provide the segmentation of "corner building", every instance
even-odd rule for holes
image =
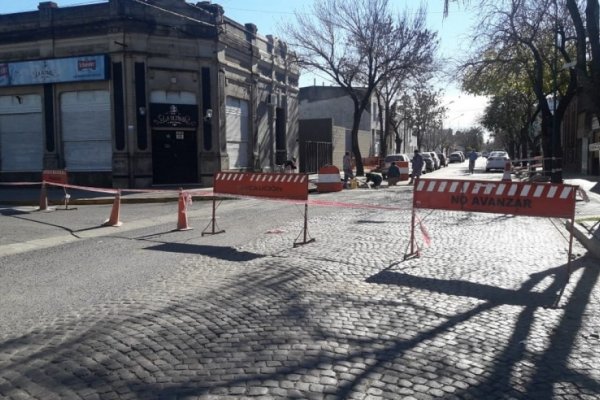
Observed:
[[[0,15],[0,181],[39,181],[44,169],[67,169],[70,183],[86,185],[139,188],[161,185],[193,184],[210,185],[214,173],[221,170],[258,171],[272,169],[289,157],[297,156],[298,70],[286,45],[271,35],[259,36],[255,24],[240,24],[226,17],[222,6],[210,2],[188,3],[183,0],[109,0],[103,3],[60,8],[55,2],[40,2],[37,11]]]

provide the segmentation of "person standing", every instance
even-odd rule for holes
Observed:
[[[469,155],[469,170],[470,174],[473,174],[474,172],[475,163],[478,157],[478,155],[476,151],[474,150],[473,149]]]
[[[350,152],[346,152],[343,158],[343,163],[344,181],[344,185],[346,188],[349,179],[351,179],[354,177],[352,169],[352,162]]]
[[[417,182],[416,181],[420,178],[422,172],[424,160],[418,149],[414,149],[414,155],[411,161],[412,171],[411,178],[408,184],[412,184]]]

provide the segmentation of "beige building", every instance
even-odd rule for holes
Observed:
[[[298,82],[299,73],[285,44],[271,36],[259,36],[255,25],[238,23],[226,17],[223,7],[210,2],[188,3],[183,0],[108,0],[103,3],[60,8],[55,2],[41,2],[36,11],[0,16],[0,181],[39,180],[43,169],[67,169],[72,183],[120,187],[146,187],[159,184],[211,184],[214,172],[221,170],[260,170],[280,164],[288,157],[297,155]]]

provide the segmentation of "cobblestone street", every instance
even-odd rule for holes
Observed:
[[[585,249],[575,241],[573,273],[557,308],[550,307],[564,284],[569,236],[562,221],[526,217],[422,210],[418,213],[432,242],[418,258],[402,259],[409,246],[410,224],[409,198],[391,190],[370,191],[369,203],[398,206],[405,211],[347,208],[309,219],[309,232],[316,242],[294,248],[291,244],[302,227],[301,217],[276,234],[262,235],[233,251],[224,251],[221,258],[204,256],[194,248],[203,240],[199,238],[193,243],[156,245],[155,251],[175,251],[186,255],[178,265],[169,265],[172,275],[141,291],[131,292],[127,297],[41,324],[23,336],[3,336],[0,345],[0,397],[10,399],[241,399],[597,399],[600,395],[600,316],[599,263],[586,255]],[[423,246],[422,231],[417,229],[418,242]],[[119,238],[106,238],[106,247]]]

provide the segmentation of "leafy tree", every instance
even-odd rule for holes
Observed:
[[[576,88],[575,74],[571,71],[559,70],[557,66],[571,59],[566,38],[568,33],[564,26],[564,18],[561,22],[557,16],[550,13],[555,0],[513,0],[496,2],[492,5],[482,6],[483,16],[481,24],[474,34],[480,46],[471,58],[464,65],[464,75],[466,80],[475,80],[489,95],[506,93],[507,83],[520,87],[525,82],[530,88],[536,99],[541,117],[542,141],[545,159],[544,169],[554,182],[562,182],[561,158],[562,150],[558,128],[570,100],[574,96]],[[487,77],[487,79],[473,79],[475,78]],[[467,89],[474,88],[467,85]],[[555,103],[554,99],[561,100]]]
[[[296,23],[287,25],[287,42],[295,48],[300,66],[310,70],[323,72],[344,89],[353,102],[353,122],[351,131],[352,149],[356,162],[357,175],[365,174],[358,142],[358,130],[362,113],[369,107],[371,97],[375,89],[390,75],[401,74],[411,75],[431,64],[438,45],[436,34],[425,28],[425,13],[422,9],[411,17],[406,13],[393,17],[387,0],[360,0],[353,2],[341,0],[315,0],[310,13],[296,14]]]
[[[433,89],[434,88],[426,83],[419,83],[414,87],[413,94],[414,98],[413,119],[413,125],[415,134],[417,138],[417,147],[422,150],[427,149],[433,150],[440,145],[436,134],[441,126],[441,121],[447,110],[441,105],[442,91]]]

